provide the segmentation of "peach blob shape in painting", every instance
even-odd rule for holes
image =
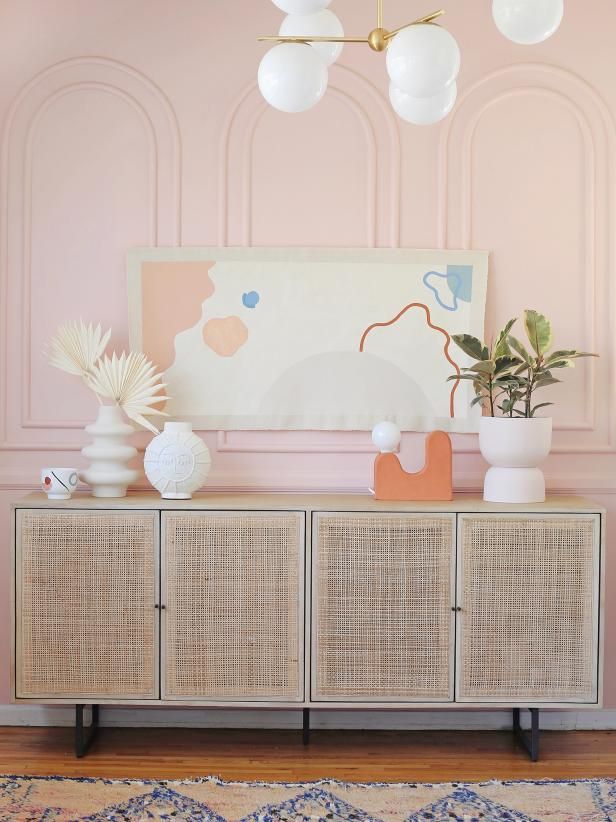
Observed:
[[[175,358],[175,338],[179,333],[192,327],[200,320],[202,309],[202,303],[214,294],[216,288],[209,275],[210,269],[216,264],[212,261],[176,262],[151,261],[142,263],[142,314],[143,320],[142,349],[163,373],[172,366]]]
[[[237,315],[224,318],[214,318],[207,321],[203,329],[203,337],[205,344],[217,354],[223,357],[229,357],[235,355],[248,339],[248,328]]]

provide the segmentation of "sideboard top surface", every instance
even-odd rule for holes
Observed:
[[[554,513],[604,513],[604,509],[593,501],[582,497],[559,495],[549,496],[543,504],[497,504],[484,502],[481,497],[463,494],[455,495],[453,501],[439,502],[408,502],[376,501],[370,494],[339,494],[245,493],[199,493],[189,500],[164,500],[155,492],[141,492],[129,493],[125,498],[96,498],[84,492],[78,492],[69,500],[49,500],[43,492],[29,494],[13,504],[13,508],[19,509],[28,508],[129,510],[146,509],[169,511],[178,510],[198,511],[203,510],[286,510],[423,513],[529,513],[533,514]]]

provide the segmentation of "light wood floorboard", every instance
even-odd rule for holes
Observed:
[[[431,782],[465,780],[616,777],[616,732],[542,732],[541,761],[533,765],[507,732],[413,731],[313,731],[310,747],[301,745],[301,732],[266,730],[134,729],[102,728],[87,756],[80,760],[74,759],[72,730],[67,728],[8,728],[0,728],[0,773],[22,775],[52,775],[174,779],[213,775],[230,780],[304,781],[326,778],[353,781],[408,781]]]

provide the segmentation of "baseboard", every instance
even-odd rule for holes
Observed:
[[[511,728],[511,711],[415,711],[403,712],[381,711],[315,711],[311,714],[311,726],[315,729],[418,730],[501,730]],[[112,707],[101,709],[101,725],[109,727],[249,728],[296,729],[301,727],[302,718],[301,711],[246,710],[242,711],[224,710]],[[0,726],[72,726],[74,722],[74,709],[70,706],[48,706],[0,705]],[[616,710],[545,711],[541,711],[541,728],[547,730],[616,730]]]

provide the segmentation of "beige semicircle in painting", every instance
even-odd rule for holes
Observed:
[[[219,356],[228,357],[235,355],[248,339],[248,329],[242,320],[235,315],[222,318],[213,318],[207,321],[203,328],[203,338],[206,345]]]
[[[142,267],[142,349],[157,367],[163,372],[170,368],[175,359],[175,339],[178,334],[196,325],[202,317],[202,303],[214,294],[215,286],[209,275],[210,269],[215,265],[215,261],[183,261],[181,262],[143,262]]]

